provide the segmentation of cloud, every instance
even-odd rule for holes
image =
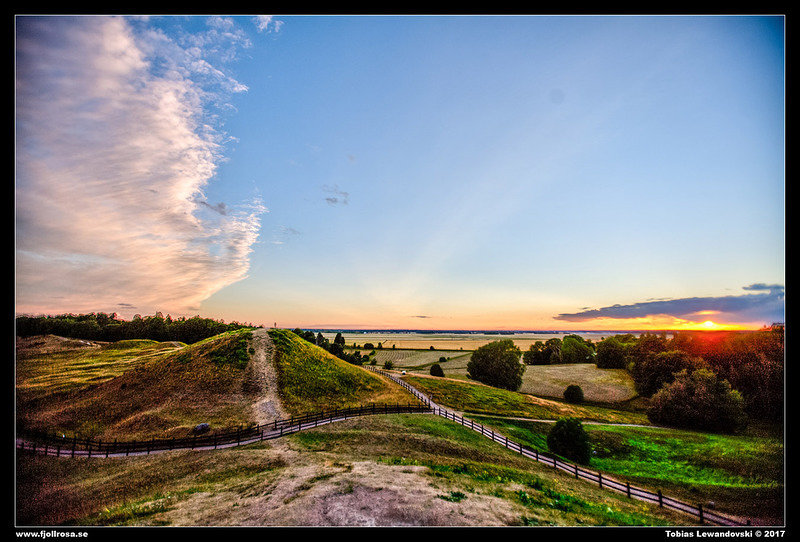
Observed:
[[[283,25],[283,21],[275,20],[273,15],[260,15],[253,18],[253,21],[259,31],[259,32],[270,33],[274,32],[275,33],[279,32],[282,25]]]
[[[48,312],[102,310],[137,307],[144,313],[160,309],[183,314],[222,288],[246,277],[250,254],[260,231],[260,215],[267,211],[259,199],[234,207],[207,204],[204,191],[224,157],[224,135],[214,128],[215,108],[244,87],[207,59],[230,58],[229,48],[243,43],[234,29],[224,20],[199,35],[182,35],[173,39],[139,19],[116,17],[21,17],[17,19],[17,193],[17,312]],[[130,303],[117,303],[121,296]]]
[[[422,315],[415,315],[410,317],[413,317],[411,318],[427,319],[432,318],[432,316]]]
[[[331,205],[339,205],[337,204],[347,205],[349,202],[349,193],[339,190],[338,185],[330,186],[324,185],[322,189],[332,195],[324,198],[326,202]]]
[[[581,322],[601,318],[626,319],[662,315],[666,315],[678,318],[687,318],[712,314],[723,322],[762,322],[784,321],[784,287],[780,285],[753,284],[742,288],[748,291],[766,291],[766,293],[737,295],[714,297],[697,297],[649,301],[625,305],[616,304],[598,309],[585,310],[575,313],[558,314],[554,319],[572,322]]]

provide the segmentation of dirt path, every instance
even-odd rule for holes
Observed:
[[[260,328],[253,331],[252,346],[255,352],[248,370],[253,371],[249,379],[256,385],[256,393],[261,397],[253,404],[254,418],[257,424],[265,424],[276,419],[283,419],[289,416],[283,408],[278,393],[278,377],[274,357],[275,350],[274,345],[265,328]]]

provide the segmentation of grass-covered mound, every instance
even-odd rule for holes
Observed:
[[[563,402],[540,398],[525,394],[493,387],[478,383],[451,379],[409,375],[403,377],[407,382],[432,398],[434,402],[459,411],[470,413],[522,417],[541,419],[557,419],[563,417],[573,417],[585,420],[601,421],[617,423],[626,423],[649,424],[646,416],[641,413],[622,411],[588,405],[575,405]]]
[[[323,349],[309,343],[288,330],[272,329],[268,332],[275,345],[275,355],[281,399],[284,408],[295,415],[324,409],[343,408],[369,403],[418,403],[416,399],[404,389],[390,380],[339,359]]]
[[[179,342],[159,342],[151,340],[126,340],[113,343],[104,343],[46,335],[26,338],[18,338],[16,345],[16,383],[18,396],[26,401],[52,394],[73,391],[107,381],[150,360],[162,357],[166,353],[187,345]]]
[[[151,353],[146,360],[120,375],[96,385],[43,395],[28,400],[23,396],[18,397],[18,421],[21,427],[121,440],[156,437],[186,436],[197,423],[210,423],[213,429],[251,423],[252,419],[252,398],[246,368],[249,358],[250,330],[239,330],[222,334],[188,346]],[[101,352],[129,352],[133,344],[148,345],[149,341],[125,341],[101,347]],[[81,370],[79,361],[75,369],[76,374]]]

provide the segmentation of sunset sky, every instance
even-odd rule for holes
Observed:
[[[196,315],[284,327],[569,330],[755,327],[784,320],[785,248],[784,225],[784,18],[757,16],[296,16],[16,17],[16,313],[115,312],[126,318],[139,314]]]

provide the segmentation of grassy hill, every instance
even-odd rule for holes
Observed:
[[[342,408],[368,403],[417,403],[416,399],[404,389],[390,380],[339,359],[318,346],[309,343],[288,330],[272,329],[268,332],[275,345],[277,369],[281,400],[285,409],[294,414],[299,414],[324,409]]]
[[[477,382],[426,376],[408,375],[403,377],[407,382],[431,397],[434,402],[456,410],[468,413],[509,416],[542,419],[557,419],[563,417],[575,417],[587,420],[616,423],[650,424],[646,415],[640,412],[625,411],[591,405],[575,405],[564,402],[541,398],[526,394],[488,386]]]
[[[197,423],[210,423],[213,428],[229,427],[252,422],[252,397],[245,369],[249,360],[248,345],[252,334],[248,329],[225,333],[187,346],[167,348],[153,341],[123,341],[102,346],[90,354],[82,353],[68,361],[57,362],[48,375],[39,374],[46,362],[37,357],[34,368],[27,367],[29,360],[20,360],[18,367],[18,394],[17,413],[19,426],[121,440],[154,437],[185,436]],[[98,383],[91,386],[87,376],[93,370],[99,370]],[[134,355],[138,351],[141,355],[135,360],[119,361]],[[38,384],[49,380],[49,385],[36,390]],[[59,365],[67,367],[65,371],[57,373]],[[86,364],[92,368],[86,373]]]

